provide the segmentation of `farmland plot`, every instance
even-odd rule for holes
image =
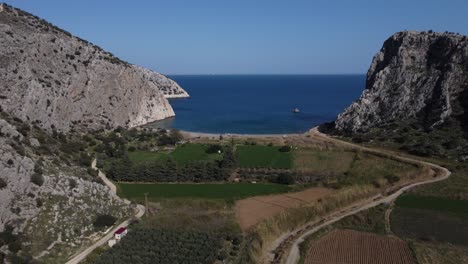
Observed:
[[[354,264],[391,264],[395,263],[406,264],[414,264],[415,262],[410,249],[406,243],[400,239],[396,238],[349,230],[338,230],[330,233],[318,240],[312,243],[304,263],[307,264],[335,264],[339,263]]]

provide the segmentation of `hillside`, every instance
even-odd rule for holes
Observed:
[[[44,263],[63,263],[70,255],[75,253],[81,246],[85,246],[92,242],[97,233],[100,229],[94,226],[99,215],[110,215],[120,220],[130,216],[133,210],[121,200],[111,195],[109,188],[101,183],[95,171],[88,169],[92,158],[87,154],[88,143],[80,136],[76,136],[54,133],[50,135],[36,126],[31,126],[17,118],[0,111],[0,263],[5,258],[12,263],[30,263],[26,261],[34,257]]]
[[[466,140],[468,133],[468,38],[459,34],[409,31],[403,31],[395,34],[386,40],[381,50],[375,55],[367,75],[366,86],[360,98],[349,106],[332,124],[322,126],[322,130],[336,134],[354,137],[357,141],[367,141],[377,139],[383,141],[389,140],[401,144],[403,148],[420,155],[443,155],[456,153],[463,156],[466,149]]]
[[[0,103],[4,111],[47,130],[68,131],[72,129],[79,130],[93,130],[103,128],[132,127],[173,116],[174,112],[166,98],[189,96],[177,83],[161,74],[125,62],[89,42],[73,36],[69,33],[33,15],[5,4],[0,4]]]

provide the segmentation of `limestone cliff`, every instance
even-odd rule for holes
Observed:
[[[132,127],[173,116],[174,112],[166,98],[189,96],[177,83],[158,73],[130,64],[119,59],[95,45],[72,35],[35,16],[2,3],[0,9],[0,104],[4,110],[26,121],[34,122],[46,130],[54,129],[66,132],[73,128],[77,130],[122,127]]]
[[[397,33],[386,40],[381,50],[375,55],[367,75],[366,87],[360,98],[339,115],[334,124],[336,130],[349,133],[366,131],[381,124],[397,120],[414,119],[429,129],[444,123],[450,117],[458,120],[465,125],[468,120],[468,55],[468,40],[466,36],[450,33],[441,33],[407,31]]]

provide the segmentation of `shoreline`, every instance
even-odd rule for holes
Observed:
[[[191,131],[179,130],[182,135],[186,138],[190,139],[199,138],[218,138],[221,136],[224,138],[228,137],[237,138],[283,138],[297,136],[301,136],[307,134],[310,130],[304,133],[297,133],[275,134],[248,134],[226,133],[215,133],[195,132]]]

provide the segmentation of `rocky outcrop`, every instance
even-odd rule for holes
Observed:
[[[82,167],[78,166],[66,158],[68,154],[60,151],[66,147],[57,147],[55,139],[38,129],[30,126],[16,118],[13,118],[0,111],[0,236],[4,237],[5,230],[9,228],[13,230],[13,234],[19,234],[18,238],[8,240],[0,245],[0,255],[6,255],[10,256],[16,254],[13,244],[20,247],[22,256],[33,256],[41,259],[42,263],[64,263],[67,258],[81,247],[93,242],[93,237],[96,233],[93,223],[98,215],[112,215],[120,220],[129,217],[132,213],[132,206],[112,194],[108,187],[100,183],[98,178]],[[20,263],[30,263],[25,261]]]
[[[386,40],[381,50],[375,55],[367,75],[366,86],[364,91],[360,98],[339,115],[333,125],[334,132],[347,134],[364,133],[380,125],[395,121],[412,119],[426,129],[432,129],[443,124],[449,119],[457,121],[466,133],[468,125],[468,37],[452,33],[443,33],[407,31],[397,33]]]
[[[82,130],[121,127],[132,127],[173,116],[174,112],[166,98],[189,96],[177,83],[158,73],[130,64],[119,59],[95,45],[72,35],[35,16],[1,3],[0,14],[0,104],[4,110],[26,121],[34,122],[41,127],[48,130],[54,129],[66,132],[71,129]]]

